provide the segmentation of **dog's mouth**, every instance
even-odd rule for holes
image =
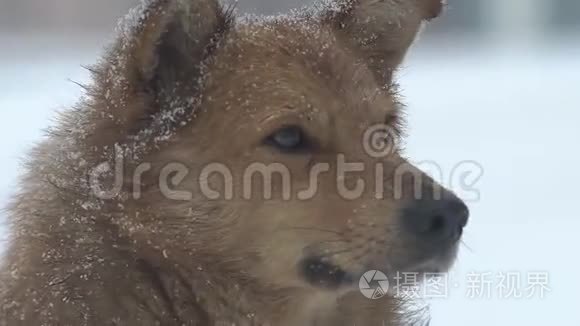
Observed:
[[[355,279],[353,275],[348,272],[344,269],[338,266],[333,264],[324,258],[315,256],[306,258],[300,263],[300,272],[306,281],[313,286],[328,289],[334,289],[353,284]]]
[[[320,288],[334,290],[341,288],[351,288],[358,285],[359,280],[365,272],[375,270],[382,272],[392,281],[400,278],[402,274],[411,273],[415,274],[420,277],[428,275],[433,275],[447,273],[451,268],[455,260],[458,248],[456,246],[425,259],[421,259],[411,262],[402,263],[395,266],[386,264],[381,266],[373,265],[368,265],[366,270],[351,270],[347,267],[342,267],[334,263],[328,258],[317,256],[310,256],[306,257],[300,262],[299,269],[302,278],[311,285]]]
[[[407,269],[412,273],[423,274],[440,274],[447,273],[452,267],[456,259],[458,251],[458,247],[459,246],[455,245],[444,251],[443,251],[431,258],[418,263],[411,266],[412,267]]]

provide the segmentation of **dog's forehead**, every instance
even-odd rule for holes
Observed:
[[[313,24],[296,22],[288,23],[273,22],[268,24],[252,25],[244,25],[238,28],[228,36],[208,71],[208,91],[213,99],[220,99],[222,106],[229,110],[233,108],[239,112],[258,114],[260,110],[295,109],[307,112],[316,111],[330,111],[329,114],[340,113],[350,118],[353,114],[366,116],[370,118],[379,116],[384,117],[385,112],[395,108],[390,90],[376,81],[368,67],[350,51],[340,44],[330,29]]]

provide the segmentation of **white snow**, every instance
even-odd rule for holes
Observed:
[[[446,46],[429,44],[418,46],[400,74],[409,114],[409,130],[408,153],[415,161],[429,160],[436,161],[448,175],[457,163],[467,160],[477,161],[486,171],[477,186],[482,199],[471,203],[472,217],[464,241],[470,249],[465,247],[453,272],[449,299],[433,300],[433,326],[522,325],[530,326],[557,325],[580,325],[580,315],[576,310],[580,289],[578,257],[580,221],[577,205],[580,181],[580,156],[577,143],[580,138],[580,48],[565,43],[534,48],[502,47],[496,50],[487,46],[461,48],[449,41]],[[18,160],[41,134],[41,129],[48,125],[54,110],[72,105],[81,93],[81,89],[67,79],[82,82],[87,80],[89,74],[79,65],[93,63],[100,40],[85,46],[83,51],[70,53],[66,49],[76,45],[69,40],[57,42],[29,42],[1,39],[10,49],[0,55],[0,164],[3,176],[0,180],[0,205],[4,204],[14,187],[19,171]],[[469,272],[483,273],[514,272],[524,276],[531,272],[549,272],[551,290],[545,299],[507,298],[475,299],[467,298]]]
[[[460,287],[452,289],[452,299],[435,301],[433,307],[433,325],[580,325],[580,316],[576,311],[580,286],[577,274],[580,263],[575,259],[580,243],[577,236],[580,225],[576,204],[580,179],[580,156],[577,143],[580,139],[580,48],[564,44],[539,47],[503,48],[492,53],[484,47],[465,50],[455,48],[418,48],[402,73],[402,84],[409,106],[410,124],[409,155],[416,160],[434,160],[442,165],[444,171],[450,171],[457,162],[470,159],[478,162],[485,171],[480,183],[481,200],[470,204],[473,215],[464,240],[471,250],[463,249],[451,283]],[[517,299],[492,296],[492,300],[467,298],[470,272],[483,273],[520,273],[525,284],[528,273],[548,272],[551,291],[545,299]],[[492,276],[491,280],[498,281],[498,276]]]

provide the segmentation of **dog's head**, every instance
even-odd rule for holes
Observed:
[[[403,116],[392,77],[424,21],[437,16],[442,6],[439,0],[338,1],[315,12],[306,12],[292,16],[238,22],[214,0],[149,0],[138,17],[139,24],[128,27],[97,74],[98,110],[93,110],[96,131],[86,140],[92,145],[113,148],[112,144],[132,144],[136,149],[131,159],[132,174],[124,177],[131,193],[124,203],[125,214],[115,220],[134,240],[146,244],[148,255],[170,260],[186,269],[218,269],[283,287],[310,287],[335,289],[348,286],[367,270],[378,269],[392,276],[399,272],[434,272],[447,270],[455,257],[458,243],[469,214],[466,205],[404,159],[399,149]]]

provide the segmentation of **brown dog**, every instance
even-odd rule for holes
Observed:
[[[390,294],[381,300],[365,299],[357,287],[362,273],[377,268],[392,278],[399,272],[438,272],[450,268],[469,211],[462,202],[403,160],[396,145],[402,120],[392,77],[423,22],[440,14],[441,0],[357,0],[330,2],[316,11],[269,19],[237,21],[214,0],[149,0],[136,11],[102,61],[92,69],[95,83],[87,88],[87,96],[78,106],[62,115],[60,123],[32,155],[18,195],[10,209],[12,239],[0,276],[0,325],[270,325],[274,326],[331,325],[394,325],[408,323],[400,301]],[[374,125],[383,125],[388,131],[387,143],[393,145],[388,155],[374,155],[362,142]],[[247,186],[263,180],[260,187]]]

